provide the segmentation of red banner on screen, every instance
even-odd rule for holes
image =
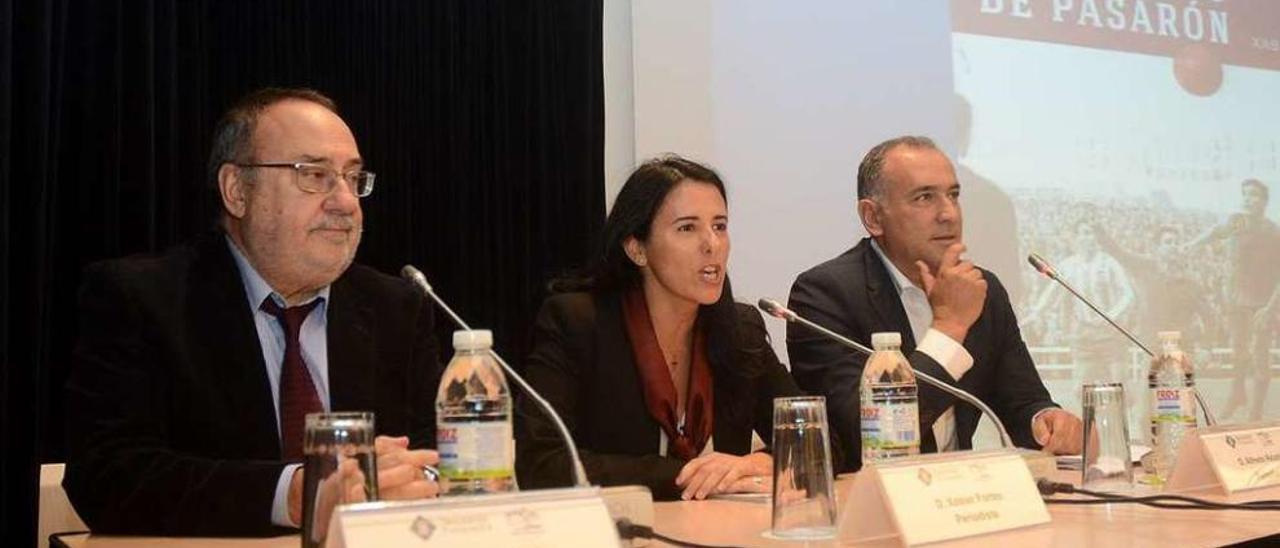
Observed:
[[[952,31],[1165,56],[1188,62],[1204,62],[1280,70],[1280,0],[951,0]]]

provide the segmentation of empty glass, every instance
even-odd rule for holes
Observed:
[[[772,447],[774,463],[772,507],[772,535],[780,538],[797,539],[822,539],[833,538],[836,532],[837,516],[828,423],[824,397],[795,397],[774,399],[774,427]]]
[[[1082,487],[1086,489],[1105,491],[1126,491],[1131,489],[1133,478],[1123,385],[1119,383],[1085,383],[1082,389],[1083,420],[1084,424],[1083,445]]]
[[[342,412],[338,413],[315,413],[307,415],[304,436],[304,473],[302,540],[303,548],[323,547],[332,513],[339,504],[378,500],[374,415],[370,412]],[[341,464],[348,460],[356,461],[353,469],[342,471]]]

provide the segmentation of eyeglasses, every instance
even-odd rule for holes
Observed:
[[[348,186],[357,197],[366,197],[371,194],[374,186],[375,174],[371,172],[360,170],[354,170],[342,173],[323,165],[301,162],[296,163],[284,162],[269,162],[267,163],[237,163],[233,165],[243,168],[289,168],[294,170],[295,176],[295,185],[301,190],[308,193],[319,193],[326,194],[332,191],[340,178],[346,182]]]

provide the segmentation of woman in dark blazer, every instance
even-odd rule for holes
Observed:
[[[771,349],[761,317],[752,307],[734,302],[726,274],[729,250],[728,220],[724,184],[714,171],[697,163],[673,156],[649,161],[632,173],[617,197],[604,228],[601,256],[579,276],[556,280],[535,321],[532,352],[525,364],[527,379],[555,407],[574,436],[591,482],[602,485],[640,484],[649,487],[657,499],[702,498],[715,493],[751,491],[766,492],[771,488],[772,458],[766,451],[752,451],[752,430],[766,441],[772,438],[772,398],[802,394]],[[528,398],[521,398],[517,410],[517,475],[522,489],[571,485],[569,457],[551,421]]]

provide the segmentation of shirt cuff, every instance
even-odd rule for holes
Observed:
[[[955,412],[955,406],[950,406],[937,418],[931,428],[934,435],[936,448],[938,452],[950,452],[958,449],[958,440],[956,434],[955,422],[954,418]]]
[[[271,520],[274,525],[285,527],[298,528],[299,524],[293,523],[289,517],[288,500],[289,491],[294,473],[302,464],[298,463],[294,463],[285,466],[278,480],[272,507],[271,516]]]
[[[925,354],[940,364],[952,377],[954,381],[959,381],[963,376],[973,365],[974,361],[970,353],[959,343],[947,335],[936,329],[930,328],[917,346],[917,350]]]

